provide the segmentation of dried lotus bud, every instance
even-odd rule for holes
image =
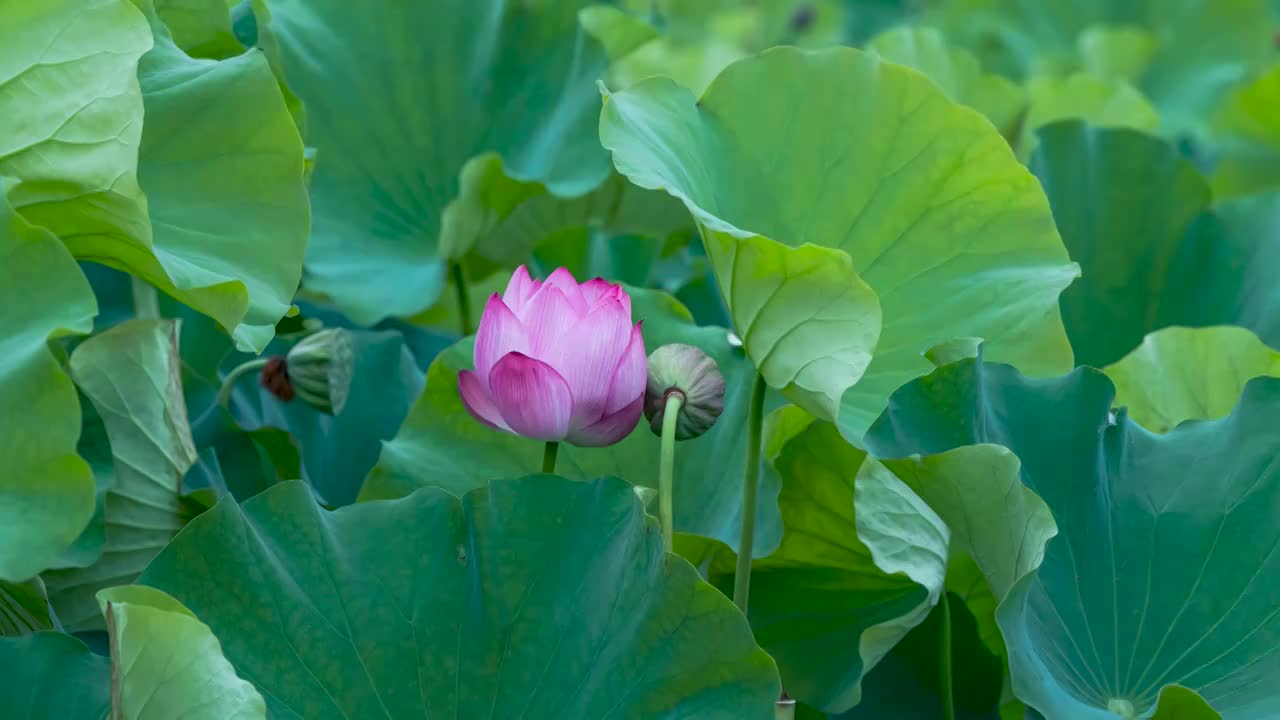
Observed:
[[[266,365],[262,369],[260,375],[260,385],[282,402],[291,402],[295,396],[295,393],[289,379],[284,355],[276,355],[269,358]]]
[[[667,400],[673,394],[681,395],[683,400],[676,426],[676,440],[685,440],[699,437],[712,427],[723,410],[725,381],[714,359],[698,348],[687,344],[668,344],[658,348],[649,355],[644,411],[653,433],[661,435]]]

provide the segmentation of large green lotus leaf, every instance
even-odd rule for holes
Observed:
[[[1186,420],[1218,419],[1230,414],[1248,380],[1261,376],[1280,376],[1280,353],[1266,346],[1248,329],[1236,327],[1218,326],[1206,328],[1169,327],[1148,335],[1137,349],[1104,370],[1116,387],[1116,405],[1126,407],[1132,420],[1153,432],[1164,433]]]
[[[428,370],[426,386],[397,435],[383,446],[382,455],[362,488],[360,500],[398,498],[425,486],[437,486],[459,496],[494,479],[519,477],[539,468],[544,444],[497,431],[474,420],[464,408],[458,394],[457,372],[472,366],[473,341],[468,338],[440,354]],[[696,345],[714,358],[726,380],[725,409],[712,429],[697,439],[679,443],[676,452],[674,488],[674,525],[678,531],[712,538],[737,548],[741,511],[741,480],[744,471],[747,440],[746,419],[755,373],[742,351],[730,344],[725,328],[693,326],[688,311],[662,292],[631,290],[634,320],[642,321],[647,351],[672,342]],[[660,444],[644,419],[624,441],[606,448],[578,448],[562,443],[559,452],[557,472],[579,480],[613,474],[637,485],[656,487]],[[777,477],[766,463],[763,474],[756,522],[755,555],[766,555],[776,547],[782,531],[776,501],[779,485]],[[778,399],[769,395],[767,405],[775,405]]]
[[[249,351],[260,351],[273,335],[275,323],[290,310],[301,275],[309,225],[301,139],[279,85],[263,53],[250,51],[218,62],[192,59],[174,45],[166,29],[153,18],[156,47],[143,57],[138,70],[147,114],[139,162],[139,179],[147,195],[157,257],[179,292],[174,296],[233,330],[238,346]]]
[[[774,463],[784,482],[779,501],[784,526],[782,542],[772,555],[753,561],[749,613],[757,639],[778,663],[784,687],[791,696],[829,712],[844,712],[857,703],[862,695],[862,678],[901,638],[926,618],[942,591],[948,549],[948,531],[940,519],[893,474],[845,441],[834,424],[819,421],[801,429],[781,450]],[[711,565],[712,578],[732,577],[732,562],[722,557]]]
[[[9,179],[0,178],[0,414],[5,430],[0,435],[0,580],[24,581],[57,562],[58,556],[75,541],[94,514],[95,482],[89,467],[75,452],[80,432],[80,411],[75,387],[48,345],[49,340],[70,333],[89,333],[97,309],[93,292],[65,247],[49,231],[32,226],[16,213],[8,201]]]
[[[153,45],[145,17],[127,0],[52,0],[48,2],[8,3],[5,16],[6,26],[23,28],[21,33],[10,33],[0,56],[0,173],[20,180],[9,199],[16,209],[63,238],[105,234],[122,236],[115,243],[120,248],[138,244],[140,254],[147,254],[150,235],[146,203],[137,181],[137,164],[143,126],[143,100],[137,76],[139,60]]]
[[[330,296],[353,320],[368,325],[383,317],[413,315],[431,306],[444,288],[445,265],[436,248],[446,208],[460,196],[460,173],[471,159],[489,152],[501,157],[506,174],[519,181],[543,183],[556,196],[573,197],[590,192],[609,175],[609,162],[591,133],[599,102],[595,82],[603,75],[609,59],[603,44],[579,28],[578,13],[585,1],[510,3],[500,0],[450,0],[371,6],[339,0],[270,0],[272,27],[282,49],[287,80],[307,107],[308,144],[317,147],[319,161],[311,181],[314,226],[307,261],[307,289]]]
[[[0,126],[6,141],[0,149],[0,172],[22,180],[12,200],[26,218],[57,233],[76,257],[127,270],[220,322],[245,349],[259,350],[271,336],[275,322],[288,311],[300,277],[308,224],[301,142],[269,66],[260,53],[251,52],[219,62],[192,59],[178,49],[146,0],[136,0],[152,17],[152,33],[135,7],[119,0],[69,0],[39,5],[38,15],[18,21],[31,29],[12,53],[12,72],[25,78],[0,90],[0,107],[22,108],[0,113],[5,119],[23,117],[20,127]]]
[[[1016,580],[996,612],[1009,652],[1015,693],[1050,719],[1149,716],[1163,687],[1178,684],[1198,693],[1227,718],[1263,718],[1276,704],[1280,664],[1272,653],[1280,637],[1280,620],[1263,579],[1280,570],[1276,508],[1280,507],[1280,475],[1274,471],[1280,440],[1273,430],[1280,417],[1280,380],[1267,378],[1250,381],[1235,412],[1223,420],[1186,423],[1163,435],[1152,434],[1113,409],[1114,389],[1104,374],[1086,367],[1052,380],[1029,380],[1010,367],[969,359],[945,367],[901,389],[867,437],[869,448],[882,457],[937,453],[987,441],[1008,447],[1021,461],[1021,483],[1044,500],[1057,523],[1058,534],[1047,546],[1040,567]],[[1020,530],[1016,518],[986,512],[968,519]]]
[[[1280,263],[1280,245],[1270,241],[1280,224],[1280,193],[1263,194],[1222,203],[1209,211],[1210,191],[1203,177],[1171,145],[1133,130],[1093,128],[1078,122],[1062,122],[1043,128],[1031,165],[1049,197],[1060,232],[1072,255],[1084,268],[1083,278],[1062,294],[1062,316],[1079,364],[1103,367],[1117,361],[1139,345],[1148,333],[1167,326],[1240,325],[1254,330],[1265,343],[1280,345],[1280,293],[1272,279]]]
[[[1029,106],[1023,122],[1018,148],[1023,157],[1029,156],[1037,141],[1036,130],[1055,121],[1078,119],[1096,127],[1124,127],[1151,132],[1159,127],[1160,119],[1156,110],[1143,95],[1126,81],[1105,79],[1085,73],[1077,73],[1064,77],[1049,76],[1033,78],[1026,84]]]
[[[976,56],[964,49],[950,46],[939,30],[931,27],[899,26],[883,32],[868,43],[866,47],[893,62],[918,69],[930,78],[954,101],[972,107],[984,115],[1007,137],[1011,136],[1026,105],[1025,93],[1017,84],[1006,78],[983,71]]]
[[[769,718],[780,689],[774,664],[754,642],[744,619],[724,596],[701,580],[685,560],[663,553],[656,524],[646,516],[630,485],[613,478],[585,483],[542,475],[493,483],[458,499],[439,489],[424,489],[399,500],[362,503],[328,513],[317,507],[305,485],[294,482],[275,487],[241,505],[227,499],[192,522],[153,563],[142,579],[181,600],[214,630],[234,667],[261,690],[273,716],[427,718],[477,717]]]
[[[601,137],[620,171],[641,187],[660,188],[683,200],[702,228],[711,260],[735,324],[767,302],[775,281],[765,276],[735,287],[737,253],[721,250],[781,243],[807,253],[847,253],[854,271],[878,296],[884,322],[872,362],[856,385],[843,395],[839,421],[848,437],[859,438],[883,408],[892,389],[930,370],[924,351],[957,335],[983,337],[994,354],[1037,373],[1058,372],[1071,363],[1058,315],[1057,296],[1078,273],[1058,239],[1044,194],[992,125],[975,111],[956,105],[920,73],[849,48],[814,51],[778,48],[728,66],[698,102],[690,92],[665,79],[651,79],[609,96],[601,118]],[[813,285],[810,292],[828,298],[805,310],[768,314],[767,338],[812,325],[806,319],[843,295],[852,279],[839,290]],[[804,343],[809,353],[847,348],[850,339],[832,331],[818,344]],[[776,346],[790,355],[787,337]],[[765,107],[758,102],[762,92],[772,99]]]
[[[1214,169],[1211,181],[1216,199],[1221,199],[1280,187],[1280,64],[1276,64],[1249,84],[1235,90],[1218,110],[1213,121],[1213,131],[1222,156]]]
[[[195,720],[265,720],[265,704],[254,687],[237,676],[208,627],[174,599],[151,587],[124,586],[104,590],[97,595],[109,629],[110,659],[91,652],[82,641],[70,635],[47,631],[16,638],[0,638],[0,674],[5,680],[5,692],[0,693],[0,716],[14,720],[57,720],[106,718],[109,712],[112,720],[167,720],[180,717]]]
[[[177,321],[137,319],[125,322],[82,342],[71,355],[70,368],[76,383],[91,401],[104,422],[113,459],[114,481],[106,493],[104,514],[105,536],[100,557],[89,567],[50,571],[44,575],[54,609],[64,627],[73,632],[105,629],[94,595],[99,589],[131,583],[192,515],[180,497],[182,479],[196,458],[183,398]]]

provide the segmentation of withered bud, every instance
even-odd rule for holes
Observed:
[[[277,355],[269,358],[266,365],[262,368],[260,376],[260,384],[274,396],[283,402],[291,402],[296,395],[288,377],[285,356]]]
[[[667,399],[674,393],[684,398],[676,424],[676,440],[685,440],[699,437],[712,427],[723,410],[725,381],[714,359],[698,348],[687,344],[668,344],[655,349],[648,358],[648,374],[644,405],[644,411],[654,434],[661,435]]]
[[[354,349],[349,332],[341,328],[330,328],[315,333],[304,338],[289,351],[284,360],[289,382],[295,395],[316,410],[333,415],[340,413],[346,402],[354,369]]]

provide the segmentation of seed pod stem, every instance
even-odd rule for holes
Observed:
[[[659,476],[659,516],[664,548],[667,553],[673,552],[673,482],[674,456],[677,426],[684,397],[682,392],[669,392],[666,399],[661,434],[661,450]]]
[[[234,368],[223,381],[217,398],[218,404],[224,408],[228,408],[231,394],[237,381],[243,376],[249,373],[255,372],[266,366],[270,360],[269,356],[248,361]]]

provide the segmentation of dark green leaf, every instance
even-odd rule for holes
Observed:
[[[756,646],[740,613],[680,558],[663,554],[656,525],[647,520],[630,486],[614,478],[582,483],[544,475],[490,484],[459,499],[437,489],[423,489],[401,500],[356,504],[331,513],[319,509],[303,483],[281,484],[239,506],[228,499],[197,519],[154,562],[142,580],[183,600],[217,635],[234,667],[261,690],[273,715],[313,718],[366,717],[493,717],[769,718],[780,688],[772,661]]]
[[[271,24],[282,50],[287,80],[307,106],[308,143],[318,149],[318,163],[310,185],[315,224],[307,255],[307,289],[330,297],[355,321],[367,325],[387,316],[411,316],[433,305],[445,285],[446,266],[437,247],[447,208],[461,196],[460,175],[472,159],[489,152],[501,157],[504,174],[522,182],[538,182],[556,196],[575,197],[591,191],[609,176],[609,164],[592,133],[599,104],[595,82],[608,64],[604,46],[579,27],[578,13],[585,0],[512,4],[501,0],[440,0],[390,5],[369,5],[340,0],[270,0]]]
[[[1009,367],[965,359],[901,389],[867,438],[878,456],[936,453],[977,442],[1001,443],[1018,455],[1023,485],[1043,498],[1059,528],[1037,569],[1015,580],[996,614],[1009,651],[1015,693],[1048,717],[1104,717],[1107,712],[1134,717],[1154,711],[1162,688],[1176,683],[1197,692],[1227,716],[1261,717],[1280,700],[1280,666],[1265,660],[1280,640],[1280,622],[1264,579],[1280,571],[1280,525],[1274,518],[1280,503],[1280,436],[1273,431],[1280,418],[1280,379],[1251,380],[1233,414],[1220,420],[1184,424],[1163,435],[1151,434],[1111,408],[1115,390],[1105,376],[1086,367],[1054,380],[1028,380]],[[1007,526],[989,531],[1022,533],[1017,515],[970,512],[969,521]],[[1017,545],[1006,545],[1006,559]]]
[[[1140,344],[1148,333],[1169,326],[1239,325],[1253,329],[1265,343],[1280,345],[1280,286],[1270,281],[1280,264],[1280,243],[1270,242],[1280,226],[1280,193],[1262,194],[1221,204],[1210,212],[1208,183],[1171,145],[1134,131],[1095,129],[1075,121],[1046,126],[1031,166],[1043,183],[1065,243],[1084,271],[1082,279],[1062,294],[1062,316],[1079,364],[1101,367],[1114,363]]]

